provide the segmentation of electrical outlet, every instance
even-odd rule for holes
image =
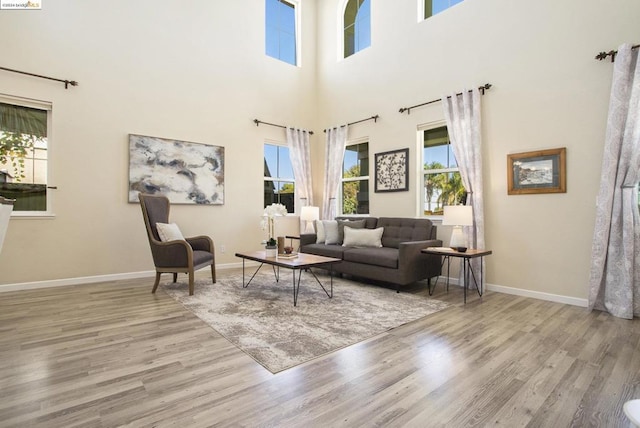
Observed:
[[[226,251],[226,247],[223,243],[221,246],[220,244],[220,250],[222,254],[223,252],[223,255]]]

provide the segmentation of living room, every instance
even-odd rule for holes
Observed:
[[[371,46],[347,58],[341,58],[339,18],[343,0],[299,1],[299,55],[297,67],[265,55],[263,1],[82,2],[58,0],[42,2],[41,10],[0,10],[0,34],[5,41],[0,66],[79,82],[73,86],[0,70],[0,102],[31,99],[51,105],[48,190],[50,212],[11,217],[0,258],[0,290],[9,292],[61,286],[123,280],[146,283],[153,275],[153,264],[138,204],[128,202],[129,133],[224,147],[225,178],[224,205],[173,205],[170,214],[186,236],[205,234],[214,238],[218,271],[240,267],[235,252],[259,248],[265,233],[259,228],[263,207],[264,143],[286,145],[284,129],[266,125],[255,126],[254,119],[314,131],[311,139],[314,204],[321,204],[326,129],[379,114],[379,119],[349,126],[348,141],[368,141],[370,160],[377,153],[409,148],[409,191],[369,194],[369,215],[381,217],[420,217],[422,212],[419,128],[445,120],[440,102],[402,113],[398,110],[488,83],[493,85],[482,98],[482,130],[486,244],[494,253],[486,259],[487,290],[576,306],[586,313],[594,225],[613,65],[593,58],[598,52],[616,49],[624,42],[636,44],[640,4],[634,0],[513,2],[506,0],[466,0],[429,19],[419,19],[419,0],[376,1],[371,3]],[[507,191],[507,155],[562,147],[567,149],[567,193],[510,196]],[[446,242],[452,229],[438,224],[438,237]]]

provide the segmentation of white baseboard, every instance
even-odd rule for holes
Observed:
[[[588,300],[584,299],[567,296],[522,289],[510,287],[487,283],[485,283],[486,290],[507,294],[515,295],[560,303],[583,307],[588,307]],[[460,286],[459,282],[459,278],[455,278],[451,277],[449,281],[450,285]],[[446,277],[443,276],[439,277],[439,281],[446,281]]]
[[[155,275],[155,271],[146,271],[82,277],[21,283],[9,284],[0,284],[0,292],[18,291],[43,288],[87,284],[112,281],[143,278],[153,278]],[[510,287],[486,283],[486,289],[490,291],[527,297],[560,303],[583,307],[587,307],[588,303],[587,299],[578,298],[535,291]],[[222,270],[238,268],[242,268],[242,262],[215,265],[217,270]],[[458,278],[450,278],[450,285],[458,285]],[[249,267],[257,265],[255,262],[247,262],[244,266]],[[441,276],[438,281],[446,281],[446,277]]]
[[[151,278],[155,277],[155,270],[146,271],[123,273],[83,277],[69,278],[31,282],[8,284],[0,284],[0,292],[19,291],[34,289],[75,285],[88,284],[121,280],[144,278]],[[216,265],[216,270],[222,270],[242,267],[242,262]]]

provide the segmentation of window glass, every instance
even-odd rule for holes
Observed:
[[[424,20],[451,7],[463,1],[464,0],[424,0]]]
[[[370,0],[349,0],[346,6],[344,16],[344,56],[345,58],[371,45],[370,5]]]
[[[264,144],[264,207],[274,203],[280,203],[286,206],[289,213],[295,212],[295,183],[292,165],[290,160],[288,147],[271,144]]]
[[[368,143],[360,143],[358,144],[347,145],[344,156],[343,165],[342,194],[342,215],[361,214],[369,214],[369,164]]]
[[[48,125],[48,110],[28,107],[6,103],[0,103],[0,195],[10,199],[15,199],[14,212],[46,212],[48,208],[47,198],[48,154],[49,145],[47,133]]]
[[[423,207],[425,215],[442,215],[444,205],[450,205],[463,204],[466,200],[466,191],[463,186],[457,163],[450,144],[447,128],[445,126],[422,131],[424,136],[423,151]]]
[[[281,0],[266,0],[265,26],[266,30],[265,38],[266,42],[266,54],[272,57],[294,65],[297,65],[296,52],[296,13],[294,4]]]

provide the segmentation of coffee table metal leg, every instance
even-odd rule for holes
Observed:
[[[328,292],[320,281],[319,279],[314,272],[310,269],[309,270],[310,274],[311,273],[328,297],[331,298],[333,297],[333,277],[331,274],[331,293]]]
[[[297,301],[300,284],[301,275],[302,271],[300,269],[292,269],[293,275],[293,296],[294,306],[297,306]],[[295,276],[296,270],[298,270],[298,274],[297,285],[296,282],[296,278]]]
[[[243,257],[243,288],[247,288],[264,263],[261,263],[253,274],[250,279],[246,284],[244,283],[245,271],[245,260]]]

